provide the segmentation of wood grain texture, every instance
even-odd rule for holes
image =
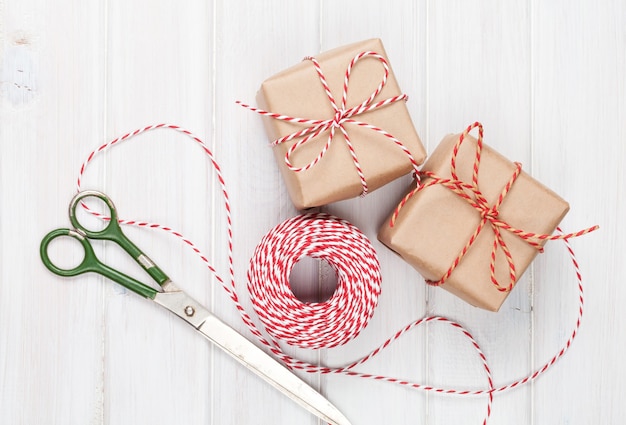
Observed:
[[[625,323],[618,312],[626,296],[626,292],[621,285],[614,285],[615,277],[624,275],[624,228],[619,224],[624,216],[624,163],[626,156],[623,142],[626,138],[625,82],[626,52],[624,48],[626,13],[623,1],[596,7],[585,2],[544,4],[536,1],[533,11],[536,32],[533,39],[535,70],[533,88],[535,101],[533,110],[535,174],[570,202],[571,211],[562,224],[568,228],[593,221],[601,225],[600,234],[573,242],[587,278],[586,310],[579,338],[560,366],[535,386],[535,421],[571,423],[620,423],[625,412],[617,382],[626,376],[620,362],[624,352]],[[554,246],[536,267],[534,355],[537,363],[544,361],[564,337],[566,330],[561,323],[572,320],[575,298],[571,292],[564,290],[573,286],[572,274],[559,246]],[[549,381],[560,382],[561,391],[556,391]],[[584,143],[585,148],[578,148],[576,143]]]
[[[366,0],[290,2],[284,0],[191,2],[110,0],[95,5],[77,1],[3,0],[0,9],[0,424],[317,424],[321,423],[162,310],[98,277],[58,279],[43,268],[37,254],[40,240],[49,229],[67,225],[66,211],[80,165],[92,149],[130,130],[159,122],[177,123],[201,136],[218,157],[230,192],[233,212],[235,282],[244,307],[252,313],[245,281],[249,258],[262,236],[278,223],[297,214],[288,197],[258,116],[235,105],[235,100],[252,102],[262,80],[320,51],[375,36],[382,39],[398,82],[409,97],[407,107],[429,153],[447,133],[458,132],[477,119],[485,125],[485,141],[570,202],[571,208],[562,225],[567,232],[598,223],[602,230],[573,242],[586,283],[585,314],[579,335],[564,359],[534,383],[496,396],[490,424],[618,424],[626,414],[623,392],[626,321],[620,311],[626,301],[623,227],[626,154],[626,11],[623,0],[592,3],[582,0],[545,2],[451,1],[400,1],[387,4]],[[321,210],[349,219],[369,237],[378,251],[383,274],[383,292],[371,323],[356,339],[337,349],[311,351],[286,346],[284,351],[306,360],[336,366],[348,363],[371,351],[405,324],[426,315],[444,315],[467,326],[488,356],[496,387],[520,378],[549,360],[570,336],[578,305],[574,275],[562,243],[550,242],[497,314],[474,309],[445,291],[427,287],[419,274],[376,240],[377,230],[410,183],[407,176],[364,197],[328,205]],[[205,155],[194,143],[174,131],[156,130],[125,142],[93,159],[82,186],[106,191],[114,200],[122,217],[164,223],[188,236],[204,252],[222,277],[228,279],[226,219],[218,183]],[[299,374],[334,402],[355,425],[482,423],[487,397],[445,396],[352,377]],[[435,323],[412,331],[358,370],[460,389],[486,389],[486,380],[473,349],[457,332]],[[165,233],[130,227],[125,231],[181,286],[248,338],[253,338],[214,276],[183,242]],[[311,261],[302,263],[290,278],[299,289],[313,295],[327,293],[336,279],[326,265]],[[98,246],[97,254],[135,277],[146,279],[117,249]],[[60,243],[51,254],[76,260],[81,256]]]

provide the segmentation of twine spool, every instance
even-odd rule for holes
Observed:
[[[278,225],[265,235],[256,248],[250,262],[247,285],[256,313],[270,335],[288,344],[304,348],[329,348],[344,344],[358,335],[373,315],[381,289],[381,277],[378,259],[372,244],[358,228],[346,221],[325,213],[315,213],[297,216]],[[294,295],[289,282],[291,272],[296,263],[306,256],[323,260],[332,266],[337,276],[337,289],[327,302],[304,303]]]

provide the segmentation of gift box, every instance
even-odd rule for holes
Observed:
[[[263,82],[257,96],[258,106],[263,109],[250,108],[262,114],[269,139],[275,142],[273,148],[278,165],[293,203],[300,210],[354,197],[374,190],[401,176],[408,174],[424,161],[426,154],[406,107],[405,100],[387,60],[382,43],[379,39],[370,39],[322,53],[277,74]],[[347,92],[346,101],[343,106],[344,81]],[[383,87],[377,92],[385,76],[388,72]],[[346,133],[350,143],[346,143]]]
[[[431,284],[437,284],[471,304],[487,310],[498,311],[514,285],[542,247],[569,209],[569,204],[553,192],[521,170],[521,165],[512,162],[482,143],[482,126],[478,123],[468,128],[465,133],[445,136],[421,170],[422,179],[418,187],[416,182],[408,194],[381,228],[378,235],[379,240],[406,260]],[[476,126],[481,127],[478,140],[467,133]]]

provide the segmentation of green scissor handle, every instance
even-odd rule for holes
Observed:
[[[155,289],[144,284],[131,277],[124,274],[110,267],[98,260],[88,239],[80,233],[74,230],[61,228],[52,231],[43,238],[40,248],[40,253],[43,263],[49,270],[58,275],[66,277],[76,276],[85,273],[92,272],[100,274],[118,283],[128,289],[147,298],[153,299],[157,293]],[[50,242],[59,237],[72,237],[80,242],[84,249],[84,258],[80,264],[71,269],[63,269],[55,265],[50,259],[48,255],[48,246]]]
[[[145,297],[153,299],[157,295],[157,290],[102,263],[97,257],[94,252],[89,239],[108,240],[115,242],[121,247],[160,285],[169,281],[168,276],[144,254],[124,235],[118,222],[118,217],[114,204],[105,194],[95,191],[84,191],[79,193],[72,199],[69,209],[69,219],[76,230],[66,229],[57,229],[50,232],[43,238],[40,248],[40,255],[45,266],[54,273],[61,276],[75,276],[83,273],[94,272],[102,275],[120,284],[130,290]],[[49,258],[48,249],[50,242],[59,237],[71,237],[79,241],[84,249],[84,259],[79,265],[71,269],[62,269],[55,265]],[[109,219],[105,228],[98,231],[88,229],[80,223],[76,215],[76,208],[86,197],[96,197],[105,202],[109,209]]]

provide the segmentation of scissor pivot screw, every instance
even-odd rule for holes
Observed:
[[[186,306],[184,310],[185,314],[189,317],[193,316],[195,313],[195,309],[191,306]]]

